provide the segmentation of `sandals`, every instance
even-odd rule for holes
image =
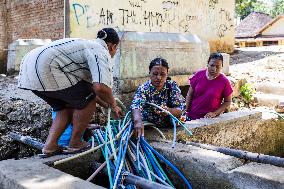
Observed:
[[[80,153],[87,150],[91,149],[91,144],[89,143],[87,143],[87,145],[80,148],[74,148],[68,147],[64,149],[62,148],[58,148],[57,150],[50,152],[42,153],[37,155],[41,158],[46,158],[58,155],[64,155]]]
[[[64,150],[62,148],[58,148],[57,150],[50,152],[43,153],[45,152],[41,153],[43,154],[39,154],[37,155],[41,158],[46,158],[51,157],[57,155],[61,155],[65,154]]]
[[[69,147],[65,150],[64,151],[65,154],[74,154],[83,152],[88,150],[91,149],[91,144],[89,143],[87,143],[87,145],[80,148],[75,148]]]

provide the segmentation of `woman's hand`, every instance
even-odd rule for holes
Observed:
[[[144,136],[144,127],[142,119],[141,110],[137,109],[133,109],[132,111],[134,126],[134,130],[137,137]]]
[[[157,115],[167,116],[168,114],[165,112],[159,109],[158,109],[155,111]],[[161,105],[161,109],[162,108],[167,111],[169,111],[169,108],[165,105]]]
[[[119,106],[113,106],[115,107],[111,107],[111,109],[114,114],[114,118],[117,119],[122,118],[120,117],[124,116],[124,112],[122,110]]]
[[[218,116],[218,114],[214,112],[209,112],[203,117],[206,118],[213,118],[217,116]]]
[[[137,138],[139,138],[141,136],[145,137],[144,136],[144,126],[142,122],[137,122],[139,123],[135,123],[134,126],[134,130],[136,134]]]

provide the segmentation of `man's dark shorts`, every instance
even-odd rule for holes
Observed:
[[[54,91],[35,91],[33,90],[32,92],[45,101],[53,108],[53,111],[58,111],[67,108],[82,109],[87,106],[87,105],[91,100],[95,98],[95,94],[92,89],[92,84],[82,80],[73,86],[62,90]]]

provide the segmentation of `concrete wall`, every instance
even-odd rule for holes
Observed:
[[[6,64],[7,51],[3,49],[7,49],[9,44],[18,39],[32,39],[36,38],[43,39],[50,39],[55,40],[64,37],[64,0],[0,0],[0,61],[0,65]]]
[[[22,40],[24,39],[19,39],[9,45],[8,48],[7,68],[7,71],[15,71],[13,70],[19,71],[20,69],[20,64],[22,59],[25,55],[27,53],[33,49],[43,45],[46,44],[50,43],[52,41],[49,39],[44,40],[38,39],[30,39]]]
[[[150,144],[177,167],[189,181],[194,189],[273,189],[284,189],[284,168],[271,165],[252,162],[248,163],[244,162],[240,159],[210,150],[206,150],[196,147],[190,145],[186,145],[178,143],[175,148],[171,148],[171,143],[165,143],[161,142],[159,143],[155,142]],[[176,188],[187,188],[183,183],[183,182],[171,168],[167,166],[168,176],[173,182]]]
[[[133,92],[137,89],[138,85],[148,80],[149,72],[148,68],[151,61],[152,60],[157,57],[163,57],[168,61],[170,69],[169,70],[169,75],[180,85],[188,85],[188,77],[194,72],[205,66],[209,55],[209,46],[207,41],[202,41],[198,36],[189,34],[168,33],[150,32],[142,33],[144,32],[120,32],[121,38],[121,42],[119,45],[119,49],[115,57],[114,76],[115,85],[114,90],[115,94],[123,96],[117,96],[128,106],[132,98]]]
[[[253,152],[272,155],[277,156],[284,156],[284,133],[283,122],[278,122],[273,119],[262,119],[262,112],[257,112],[245,110],[241,110],[239,111],[231,112],[223,114],[215,118],[203,118],[187,122],[188,129],[192,130],[193,136],[189,136],[189,135],[183,128],[179,127],[177,130],[177,140],[186,141],[197,141],[201,143],[210,144],[217,146],[220,146],[238,149]],[[173,133],[170,129],[164,132],[166,137],[171,140]],[[153,135],[150,132],[149,135]]]
[[[195,34],[208,41],[210,44],[211,51],[222,50],[220,51],[232,52],[234,43],[234,10],[235,4],[234,0],[219,0],[215,1],[211,0],[193,0],[195,1],[181,0],[166,1],[158,0],[153,1],[137,0],[108,0],[104,1],[98,0],[70,0],[70,36],[74,37],[95,38],[97,31],[103,27],[114,27],[121,31],[155,32],[183,33],[190,34]]]
[[[269,27],[262,32],[262,35],[284,35],[284,17],[281,17],[279,20],[274,23]]]

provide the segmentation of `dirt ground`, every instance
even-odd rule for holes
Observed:
[[[51,122],[51,111],[49,106],[29,91],[22,90],[17,88],[17,76],[6,76],[2,74],[0,77],[0,160],[12,158],[21,158],[26,156],[30,156],[37,152],[37,151],[26,146],[13,141],[6,136],[10,131],[14,131],[37,138],[43,141],[46,139]],[[251,83],[267,82],[274,83],[284,83],[284,46],[272,46],[268,47],[248,48],[236,49],[235,53],[231,55],[230,62],[230,71],[231,77],[238,79],[244,78]],[[101,114],[98,117],[94,118],[94,122],[104,122]]]
[[[234,54],[231,55],[230,60],[230,66],[229,70],[232,77],[238,79],[246,79],[250,83],[254,84],[263,82],[276,83],[284,83],[284,46],[268,46],[266,47],[253,47],[236,49]]]

